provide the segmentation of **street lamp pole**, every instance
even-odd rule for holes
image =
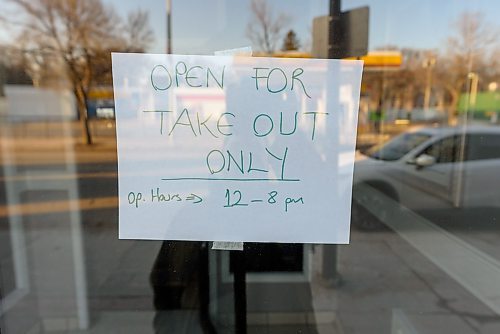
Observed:
[[[424,62],[424,68],[427,68],[426,89],[425,88],[424,103],[424,110],[429,110],[431,92],[432,80],[432,71],[436,61],[434,57],[431,57]]]
[[[470,87],[469,104],[471,108],[472,106],[472,112],[474,112],[475,107],[477,98],[478,80],[479,79],[478,74],[474,72],[470,72],[467,77],[471,80]]]

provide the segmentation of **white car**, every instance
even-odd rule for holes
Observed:
[[[500,207],[500,127],[488,126],[467,126],[463,127],[424,128],[403,133],[384,144],[373,147],[363,153],[358,153],[354,169],[352,221],[354,225],[367,228],[377,226],[378,222],[359,205],[355,198],[363,195],[358,185],[364,184],[371,186],[402,205],[415,211],[421,210],[488,207]]]

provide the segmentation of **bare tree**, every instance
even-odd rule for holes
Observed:
[[[141,12],[129,16],[129,21],[124,29],[120,17],[116,16],[113,9],[104,5],[101,0],[7,0],[18,8],[24,16],[22,20],[13,22],[4,16],[3,20],[15,23],[22,27],[23,45],[25,54],[31,55],[35,59],[51,59],[62,64],[67,79],[70,83],[76,99],[79,116],[83,129],[84,139],[87,144],[92,143],[87,114],[87,99],[91,86],[94,81],[95,66],[104,57],[110,60],[110,50],[125,50],[129,47],[128,43],[139,43],[142,48],[151,42],[151,33],[147,26],[147,15]],[[129,39],[122,34],[125,29],[129,35]]]
[[[130,51],[143,50],[149,46],[153,42],[154,38],[153,33],[149,26],[148,27],[149,17],[148,12],[138,10],[128,14],[127,21],[124,29],[126,42]]]
[[[449,122],[454,123],[460,96],[465,92],[471,91],[471,86],[476,85],[478,91],[484,90],[490,82],[500,82],[500,50],[496,44],[497,40],[498,30],[485,21],[484,17],[481,13],[473,12],[465,12],[459,16],[452,26],[452,34],[446,42],[444,51],[440,53],[436,50],[412,49],[401,49],[404,61],[400,69],[394,72],[387,71],[383,72],[364,73],[363,82],[372,92],[372,105],[377,105],[381,99],[384,105],[389,108],[412,110],[416,107],[429,107],[431,103],[439,110],[447,109]],[[398,50],[397,46],[387,45],[376,49],[383,50]]]
[[[290,17],[283,13],[278,14],[276,17],[266,0],[252,0],[250,7],[252,15],[251,21],[247,24],[247,37],[262,50],[271,55],[275,50],[276,52],[277,45],[282,39],[282,37],[284,30],[290,21]]]
[[[455,34],[448,38],[445,54],[441,56],[437,63],[436,70],[436,83],[442,85],[449,95],[449,104],[448,117],[451,122],[453,120],[460,95],[467,87],[471,74],[476,75],[483,79],[489,74],[486,73],[491,70],[488,64],[491,63],[491,56],[495,46],[497,32],[495,28],[486,23],[482,14],[477,12],[464,12],[460,16],[453,24]]]

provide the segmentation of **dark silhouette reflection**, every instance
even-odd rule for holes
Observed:
[[[154,305],[156,312],[153,325],[155,333],[216,333],[208,312],[209,296],[208,252],[207,242],[164,241],[151,271],[150,280],[154,293]],[[230,254],[230,270],[238,282],[231,285],[234,293],[235,318],[246,318],[248,313],[281,313],[286,312],[308,314],[314,313],[311,290],[309,282],[299,283],[287,283],[277,281],[273,283],[257,284],[246,282],[244,277],[237,277],[236,269],[238,269],[238,275],[250,273],[295,273],[303,271],[303,244],[266,244],[252,243],[245,247],[245,251]],[[286,326],[296,332],[316,333],[315,328],[309,324],[296,324]],[[256,328],[265,327],[267,331],[284,327],[279,325],[254,326],[251,322],[247,328]],[[242,332],[238,328],[234,327],[235,332]],[[247,293],[248,297],[240,298]],[[227,329],[227,324],[221,324]]]
[[[248,279],[242,283],[246,286],[245,308],[248,314],[268,313],[270,318],[275,314],[305,315],[314,313],[313,303],[310,282],[286,282],[285,276],[291,274],[307,274],[304,265],[304,244],[246,243],[244,252],[232,253],[230,259],[230,271],[234,273],[235,281],[242,266],[247,274],[273,274],[282,279],[273,279],[266,283],[259,283]],[[249,331],[254,332],[280,333],[284,332],[313,334],[317,332],[314,324],[306,323],[295,319],[288,324],[268,324],[264,326],[253,325],[250,320],[248,326]],[[242,293],[237,281],[234,285],[235,294]],[[238,313],[241,309],[236,302],[235,312],[237,317],[242,316]],[[239,301],[238,295],[235,295],[235,301]],[[237,329],[235,333],[243,333]]]
[[[245,254],[246,272],[302,272],[303,268],[303,244],[276,244],[254,243],[245,243]],[[230,257],[230,271],[233,272],[233,269],[236,264],[236,258],[233,256]]]
[[[279,331],[286,327],[294,332],[315,333],[314,324],[307,321],[314,312],[308,268],[305,264],[304,246],[300,244],[274,244],[246,243],[244,253],[233,253],[229,261],[229,270],[217,261],[217,268],[233,280],[234,286],[226,281],[215,282],[220,286],[221,296],[232,296],[234,304],[225,306],[221,313],[234,315],[235,324],[234,329],[237,333],[245,333],[247,328],[253,330],[261,329],[265,332]],[[330,157],[336,161],[327,161],[322,156],[340,137],[330,138],[330,130],[335,131],[339,127],[332,121],[326,122],[325,128],[314,130],[311,116],[307,112],[308,108],[317,108],[324,93],[320,89],[322,83],[318,82],[311,86],[312,101],[301,100],[301,96],[295,91],[273,96],[272,105],[261,97],[262,92],[254,89],[254,82],[242,80],[231,84],[226,92],[226,111],[237,112],[242,104],[240,91],[247,92],[246,97],[256,112],[240,113],[234,118],[235,128],[254,129],[254,131],[243,131],[236,136],[222,137],[218,148],[233,152],[242,152],[246,149],[257,152],[287,152],[290,145],[290,155],[296,162],[295,170],[289,172],[298,174],[300,170],[306,170],[311,175],[322,175],[324,168],[333,167],[332,173],[342,176],[337,157]],[[164,242],[152,270],[151,281],[154,292],[154,304],[157,311],[154,322],[156,333],[172,332],[173,322],[187,324],[177,328],[177,333],[191,333],[197,330],[194,319],[199,316],[201,327],[205,330],[211,329],[208,319],[208,280],[208,252],[203,242]],[[256,166],[266,166],[266,170],[248,170],[249,176],[255,178],[269,178],[275,175],[283,175],[283,165],[275,165],[255,153],[253,160]],[[254,128],[257,112],[271,115],[280,122],[280,129],[263,135]],[[314,198],[316,190],[321,188],[325,180],[318,179],[310,180],[301,194],[306,198]],[[182,213],[182,219],[173,219],[169,224],[170,229],[186,221],[195,222],[199,218],[186,208]],[[203,198],[221,196],[220,185],[209,183],[204,185],[207,195]],[[269,320],[260,327],[250,322],[245,326],[247,315],[264,317]],[[275,188],[274,184],[267,182],[258,186],[264,193],[272,192]],[[227,207],[228,216],[223,219],[237,219],[238,208]],[[254,276],[261,274],[269,281],[253,280]],[[175,313],[181,309],[183,319],[175,319]],[[252,278],[245,281],[246,273],[252,273]],[[235,66],[237,71],[246,67]],[[216,220],[207,222],[215,225]],[[218,303],[218,299],[209,302]],[[345,189],[334,189],[339,192]],[[335,266],[334,262],[327,266]],[[255,189],[248,185],[249,190]],[[306,125],[301,127],[300,122]]]
[[[209,289],[208,260],[208,249],[206,243],[202,242],[172,241],[164,241],[161,247],[151,272],[150,279],[154,294],[154,305],[156,312],[153,326],[156,333],[215,333],[208,315]]]

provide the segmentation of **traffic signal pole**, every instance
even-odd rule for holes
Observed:
[[[329,47],[328,54],[330,59],[338,59],[342,58],[343,49],[342,47],[341,24],[341,0],[330,0],[330,13],[331,21],[329,27]],[[324,279],[330,284],[328,285],[335,287],[340,283],[340,276],[337,270],[338,262],[338,245],[331,245],[323,244],[323,256],[322,271]]]
[[[330,0],[330,15],[331,21],[329,27],[329,59],[341,59],[344,51],[342,47],[341,17],[341,0]]]

